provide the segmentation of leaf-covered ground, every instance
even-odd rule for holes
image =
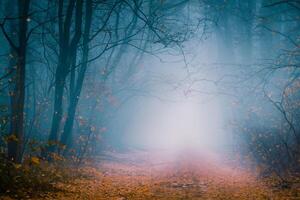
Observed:
[[[164,200],[173,199],[218,199],[247,199],[251,200],[268,199],[300,199],[300,188],[287,189],[276,190],[256,178],[256,175],[248,171],[229,162],[223,162],[215,155],[196,156],[185,154],[174,159],[168,155],[143,153],[119,154],[114,153],[100,158],[98,163],[91,167],[84,168],[84,173],[88,175],[80,178],[76,178],[72,182],[56,184],[59,192],[42,194],[34,199],[67,199],[65,200],[85,199],[108,200],[106,199],[119,200],[135,200],[160,199]]]

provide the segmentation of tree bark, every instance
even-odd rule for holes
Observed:
[[[63,13],[64,1],[60,0],[58,8],[59,24],[59,43],[60,49],[59,54],[59,62],[57,66],[55,80],[55,92],[54,107],[52,121],[51,129],[48,141],[48,145],[47,153],[56,151],[59,135],[60,125],[62,120],[63,110],[63,104],[64,88],[66,81],[67,75],[69,74],[73,59],[77,52],[77,46],[79,42],[81,37],[82,15],[83,0],[70,0],[68,6],[66,10],[66,14]],[[75,32],[72,37],[70,32],[72,24],[73,11],[76,7],[75,16]]]
[[[8,158],[19,164],[22,160],[22,153],[24,134],[24,113],[25,91],[25,84],[26,62],[27,38],[28,20],[28,16],[30,4],[30,0],[18,0],[18,12],[20,17],[19,21],[18,46],[16,49],[17,59],[16,65],[15,82],[15,86],[12,94],[11,95],[11,119],[10,134],[10,138],[8,142]]]
[[[93,14],[92,0],[87,0],[86,3],[86,7],[85,11],[86,15],[85,20],[85,24],[83,38],[83,47],[82,64],[79,72],[77,78],[76,85],[72,87],[74,90],[71,94],[68,110],[68,113],[66,121],[64,128],[64,130],[61,137],[61,142],[64,146],[65,144],[68,150],[72,145],[72,135],[74,119],[75,119],[76,110],[81,92],[85,76],[86,70],[88,65],[89,47],[89,42],[90,32],[92,21],[92,12]]]

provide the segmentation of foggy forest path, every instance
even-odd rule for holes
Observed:
[[[93,168],[87,170],[92,175],[88,178],[77,179],[68,185],[64,184],[60,186],[65,192],[55,194],[49,198],[64,199],[101,199],[123,200],[172,199],[235,199],[282,199],[272,193],[270,189],[256,179],[254,174],[244,169],[236,167],[231,162],[226,163],[224,158],[220,158],[215,154],[204,153],[206,154],[196,155],[187,154],[177,155],[176,159],[171,159],[170,155],[159,152],[155,153],[139,152],[135,153],[122,154],[112,153],[104,155],[100,162]]]

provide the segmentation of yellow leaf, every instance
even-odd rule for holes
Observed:
[[[14,167],[17,169],[21,168],[22,165],[20,164],[14,164]]]
[[[17,136],[14,134],[12,134],[8,136],[7,139],[8,142],[14,141],[17,142],[18,140]]]
[[[37,165],[41,164],[40,163],[40,159],[37,157],[31,157],[31,163]]]

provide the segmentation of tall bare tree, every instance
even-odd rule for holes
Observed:
[[[56,145],[58,141],[60,127],[62,118],[63,110],[63,102],[64,90],[66,82],[66,79],[70,71],[75,56],[77,52],[77,47],[82,35],[82,28],[83,4],[83,0],[70,0],[67,5],[67,7],[65,10],[65,1],[59,0],[58,5],[58,21],[59,37],[58,41],[59,48],[58,63],[56,68],[55,77],[55,81],[54,88],[55,86],[54,99],[54,107],[52,121],[51,129],[48,141],[49,141],[49,146],[48,151],[52,152],[55,151]],[[75,18],[75,20],[72,19]]]
[[[11,92],[11,106],[10,129],[10,135],[8,141],[8,158],[18,163],[22,161],[22,153],[24,134],[24,113],[25,91],[25,82],[26,62],[27,46],[29,37],[28,30],[28,23],[30,20],[29,16],[31,0],[18,0],[17,3],[18,8],[17,15],[16,19],[18,23],[17,36],[16,41],[13,40],[10,35],[6,32],[5,27],[5,22],[8,20],[15,20],[6,18],[1,24],[1,28],[4,35],[14,53],[13,55],[16,63],[14,70],[12,82],[13,82],[13,88]]]

